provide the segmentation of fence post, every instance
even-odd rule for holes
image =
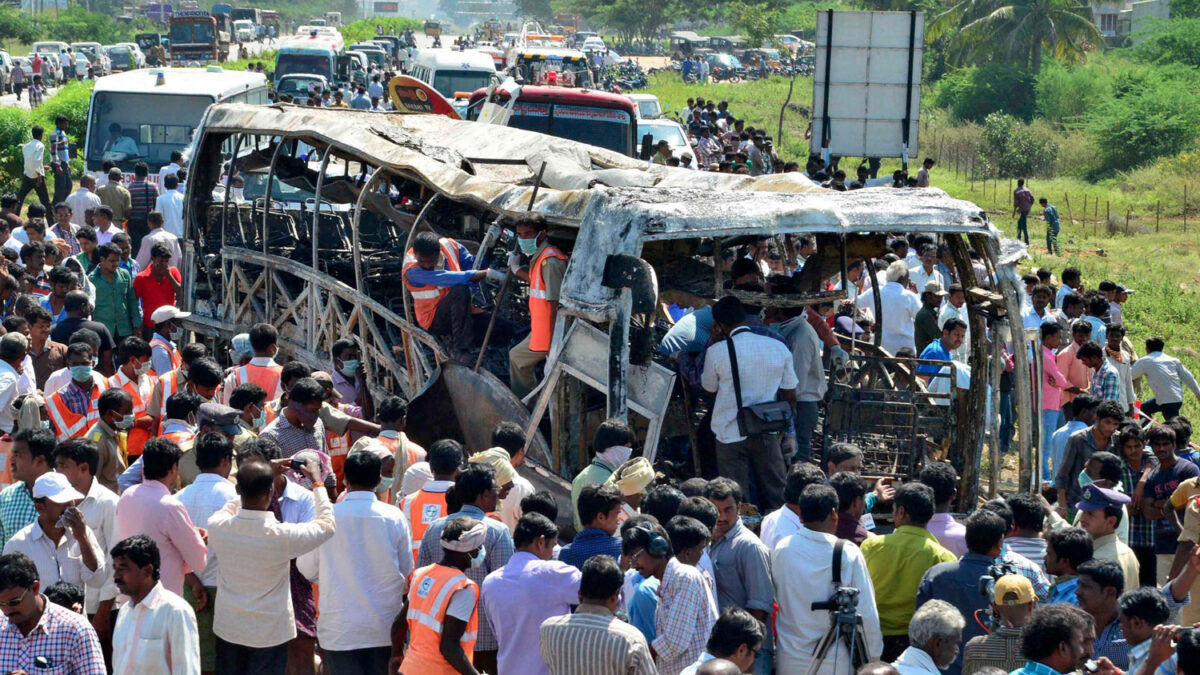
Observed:
[[[1069,200],[1069,194],[1064,191],[1064,200],[1068,210],[1068,223],[1073,225],[1073,218],[1071,206]]]
[[[1125,222],[1125,235],[1128,237],[1130,233],[1130,225],[1131,211],[1131,207],[1127,206],[1127,212]]]
[[[1098,196],[1094,203],[1094,209],[1093,224],[1095,230],[1096,224],[1098,221],[1098,209],[1099,199]]]
[[[1184,186],[1183,209],[1183,229],[1186,234],[1187,231],[1187,225],[1188,203],[1188,185],[1186,182]]]
[[[1156,200],[1156,234],[1159,233],[1160,223],[1161,200]]]
[[[1083,207],[1083,211],[1082,215],[1083,217],[1082,224],[1084,229],[1086,229],[1087,219],[1088,194],[1085,192]]]
[[[1110,202],[1106,199],[1106,217],[1105,221],[1106,227],[1106,232],[1111,218],[1110,207]],[[1094,236],[1098,235],[1097,234],[1095,228],[1094,230]]]

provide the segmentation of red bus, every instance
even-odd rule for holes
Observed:
[[[628,156],[637,156],[638,146],[635,104],[623,96],[594,90],[530,85],[522,87],[509,122],[510,127],[533,131],[597,146]],[[478,89],[471,95],[467,119],[477,120],[487,89]],[[496,103],[505,104],[510,99],[507,91],[496,89],[494,97]]]

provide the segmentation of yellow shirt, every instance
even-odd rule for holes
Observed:
[[[1169,500],[1173,508],[1178,510],[1184,507],[1192,496],[1200,495],[1200,487],[1197,476],[1185,480],[1180,483],[1172,494]]]
[[[903,525],[890,534],[868,539],[860,546],[875,590],[877,607],[883,636],[907,635],[908,627],[914,612],[914,604],[919,586],[926,571],[937,563],[957,561],[958,557],[938,543],[935,536],[923,527]]]

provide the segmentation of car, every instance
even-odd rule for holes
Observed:
[[[688,135],[684,127],[671,119],[660,118],[658,119],[639,119],[637,129],[639,137],[643,137],[647,134],[651,136],[651,146],[656,145],[661,140],[666,140],[674,156],[679,157],[686,152],[694,157],[695,153],[691,146]]]
[[[94,42],[78,42],[70,44],[76,54],[84,56],[88,61],[94,72],[96,77],[100,77],[108,75],[112,73],[112,66],[100,43]]]
[[[0,93],[6,93],[12,91],[11,72],[14,61],[7,51],[0,50],[0,79]]]
[[[606,45],[602,39],[598,37],[587,37],[584,41],[580,49],[583,51],[603,51],[606,49]]]
[[[106,53],[110,60],[111,67],[113,72],[121,72],[136,69],[137,65],[136,54],[125,45],[118,44],[104,47]]]
[[[134,42],[122,42],[116,44],[119,46],[124,46],[130,49],[132,53],[136,64],[133,68],[144,68],[146,65],[146,58],[140,47]]]
[[[664,110],[657,96],[650,94],[642,94],[626,94],[625,97],[634,102],[637,107],[638,116],[640,120],[654,119],[662,116]]]
[[[293,97],[293,103],[300,105],[306,105],[312,92],[329,88],[328,80],[324,76],[311,74],[289,74],[281,77],[275,89],[277,95],[287,95]]]
[[[234,36],[236,41],[239,43],[254,41],[256,32],[252,21],[245,19],[233,21]]]

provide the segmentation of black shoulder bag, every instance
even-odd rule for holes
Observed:
[[[783,432],[789,429],[792,423],[793,413],[791,404],[785,401],[771,401],[748,406],[743,405],[738,364],[734,344],[734,336],[730,335],[726,339],[732,374],[737,410],[737,420],[739,433],[745,436],[752,436]]]

